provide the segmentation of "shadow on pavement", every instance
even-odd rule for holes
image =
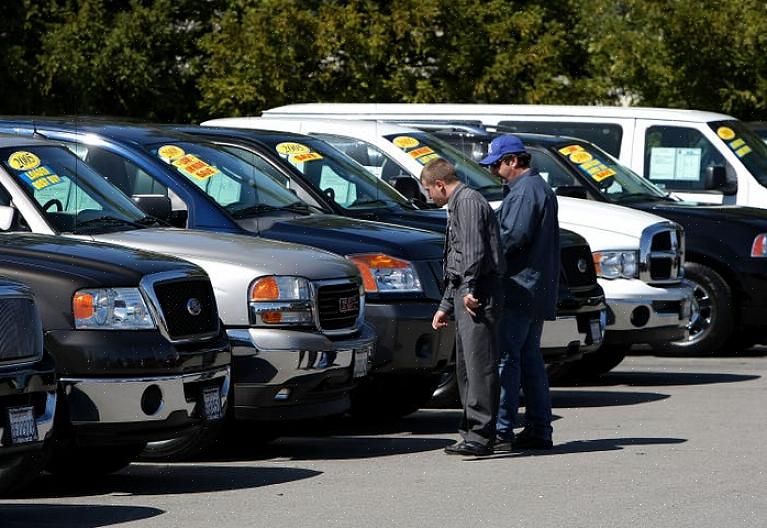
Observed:
[[[39,478],[28,488],[20,492],[20,497],[29,498],[46,498],[88,496],[109,494],[139,496],[202,493],[253,488],[296,481],[321,475],[321,471],[296,468],[262,467],[220,467],[201,464],[147,464],[137,463],[118,473],[87,481],[77,481],[68,476],[58,478],[46,474]]]
[[[552,408],[608,407],[611,406],[624,406],[642,404],[662,400],[671,397],[666,394],[647,392],[596,391],[584,390],[573,390],[551,389]]]
[[[311,429],[312,434],[323,435],[371,435],[401,433],[405,432],[417,435],[426,434],[442,434],[455,432],[462,412],[460,409],[425,409],[398,419],[376,421],[366,420],[362,421],[349,418],[341,418],[333,420],[324,420]],[[302,436],[303,432],[297,435]]]
[[[498,453],[488,457],[465,459],[469,461],[492,460],[502,458],[518,458],[534,456],[538,457],[545,456],[610,451],[621,450],[629,446],[643,446],[679,444],[687,442],[687,439],[679,438],[633,438],[620,438],[585,440],[572,441],[561,444],[555,444],[551,450],[533,450],[505,453]]]
[[[631,387],[640,387],[698,385],[741,382],[759,379],[758,375],[715,373],[673,372],[637,372],[615,371],[605,375],[598,380],[589,382],[588,386],[612,386],[623,385]]]
[[[155,517],[166,512],[156,508],[132,506],[74,505],[24,504],[0,504],[0,525],[4,528],[54,528],[97,528]]]
[[[417,453],[441,449],[450,444],[454,443],[455,439],[349,436],[338,437],[334,436],[326,437],[303,436],[281,438],[269,444],[252,446],[243,445],[220,447],[205,457],[208,461],[242,461],[278,458],[293,460],[335,460],[358,459]]]

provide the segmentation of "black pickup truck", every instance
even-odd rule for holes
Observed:
[[[75,478],[115,471],[130,463],[149,441],[159,441],[197,432],[209,421],[221,418],[229,386],[231,354],[227,339],[220,324],[212,287],[206,274],[195,265],[170,257],[104,244],[38,234],[0,234],[0,274],[28,285],[38,302],[44,333],[44,348],[54,360],[58,379],[58,402],[48,470]]]
[[[42,323],[32,292],[24,285],[0,278],[0,496],[16,489],[36,477],[42,468],[45,460],[44,445],[52,433],[56,402],[56,385],[54,367],[50,357],[44,353]]]

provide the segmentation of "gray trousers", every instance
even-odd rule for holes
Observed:
[[[503,295],[502,288],[494,282],[477,291],[476,295],[482,303],[476,317],[471,316],[466,310],[461,296],[457,295],[454,300],[454,314],[456,329],[456,375],[463,412],[459,426],[459,432],[464,441],[472,441],[491,447],[494,440],[499,401],[499,386],[498,365],[499,357],[498,334],[495,328],[503,306]]]

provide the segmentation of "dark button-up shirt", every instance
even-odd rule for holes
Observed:
[[[537,169],[532,168],[505,186],[502,204],[497,213],[500,225],[501,239],[506,265],[505,296],[507,309],[524,313],[536,320],[555,320],[559,278],[559,239],[558,206],[556,196],[551,188],[541,177]]]
[[[453,307],[453,297],[462,297],[470,293],[475,294],[478,283],[483,279],[501,275],[503,271],[503,260],[501,256],[499,227],[495,214],[485,198],[477,191],[460,184],[451,195],[448,201],[448,228],[446,238],[445,262],[446,288],[439,308],[451,314]]]

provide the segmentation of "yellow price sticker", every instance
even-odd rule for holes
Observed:
[[[601,171],[593,175],[592,176],[592,177],[595,181],[600,182],[603,180],[616,174],[614,170],[608,168],[606,169]]]
[[[570,154],[569,158],[573,163],[580,164],[588,162],[592,160],[592,156],[590,153],[583,151],[577,151]]]
[[[163,159],[168,162],[173,161],[185,155],[185,151],[179,147],[175,145],[164,145],[158,149],[158,155]]]
[[[278,153],[286,155],[303,154],[311,152],[310,148],[305,145],[299,143],[291,142],[284,142],[276,145],[275,148]]]
[[[730,127],[722,126],[717,129],[717,134],[722,140],[729,141],[735,137],[735,133]]]
[[[14,169],[20,171],[25,171],[36,168],[40,165],[41,161],[37,155],[27,151],[17,151],[10,155],[8,159],[8,164]]]
[[[419,141],[413,137],[407,136],[399,136],[394,138],[392,142],[398,147],[402,149],[410,148],[415,147],[419,145]]]
[[[308,153],[294,154],[290,156],[289,161],[296,163],[301,163],[310,161],[323,159],[322,155],[316,152],[306,152]]]
[[[575,152],[585,150],[579,145],[571,145],[559,149],[560,154],[569,155]]]

